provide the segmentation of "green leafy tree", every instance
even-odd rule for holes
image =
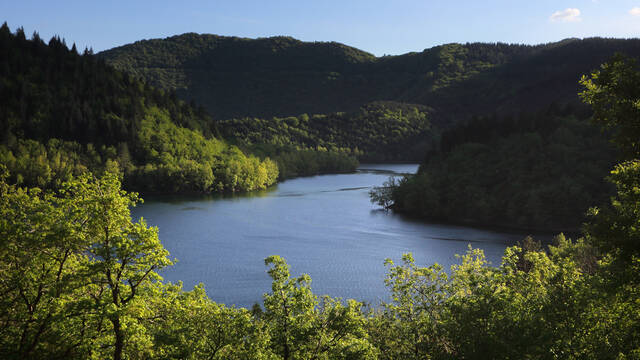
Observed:
[[[148,227],[142,218],[139,222],[132,222],[129,208],[139,201],[136,193],[128,193],[121,189],[120,182],[116,174],[107,173],[101,179],[94,179],[89,175],[83,175],[76,181],[69,183],[64,187],[63,192],[68,198],[73,199],[73,211],[81,215],[84,228],[83,234],[89,242],[87,274],[90,279],[89,294],[95,299],[96,305],[111,324],[112,354],[114,360],[122,359],[126,346],[141,347],[134,350],[144,351],[145,341],[144,331],[137,318],[145,316],[143,305],[144,300],[140,295],[141,289],[161,279],[156,271],[171,264],[167,252],[158,239],[157,228]]]
[[[37,189],[25,190],[6,184],[6,174],[2,176],[0,187],[2,193],[0,231],[3,236],[1,251],[5,256],[0,268],[3,278],[2,320],[5,324],[2,345],[4,351],[19,358],[42,357],[71,357],[78,356],[123,358],[123,353],[143,355],[152,345],[140,320],[149,314],[144,307],[143,289],[160,279],[155,271],[172,263],[167,258],[168,253],[159,242],[156,229],[147,227],[143,221],[132,223],[129,208],[137,202],[137,195],[123,192],[117,175],[108,173],[98,179],[87,174],[64,184],[59,193],[43,193]]]
[[[300,358],[299,357],[304,345],[307,341],[312,328],[312,315],[318,299],[312,292],[310,286],[311,279],[308,275],[304,274],[297,278],[290,279],[289,265],[279,256],[271,256],[265,259],[265,265],[270,266],[268,273],[272,279],[272,292],[264,295],[265,320],[271,324],[272,344],[273,350],[285,360]]]
[[[611,173],[609,180],[617,187],[617,193],[611,200],[611,204],[602,208],[593,208],[590,212],[592,220],[587,227],[587,233],[594,238],[603,250],[608,252],[612,251],[625,260],[631,260],[640,256],[640,160],[634,160],[619,164]]]
[[[145,327],[154,338],[153,354],[150,358],[161,359],[276,359],[275,355],[269,349],[269,338],[265,324],[254,318],[247,309],[238,309],[213,302],[206,295],[203,286],[197,286],[191,291],[183,291],[181,285],[165,285],[148,288],[145,298],[149,299],[146,305],[154,315],[145,320]]]
[[[58,358],[73,357],[86,350],[87,341],[97,335],[86,323],[93,309],[84,292],[86,278],[83,271],[88,263],[84,253],[90,246],[84,235],[84,225],[78,217],[78,212],[64,199],[36,189],[24,189],[6,183],[7,173],[0,167],[0,247],[0,294],[0,353],[4,357],[20,359],[27,358]]]
[[[586,230],[606,252],[616,252],[616,257],[628,262],[640,255],[640,103],[640,71],[636,60],[618,54],[608,62],[602,65],[600,70],[592,73],[590,77],[584,76],[581,81],[585,89],[581,94],[584,101],[592,106],[595,120],[613,132],[613,142],[622,150],[628,161],[618,164],[611,173],[609,181],[615,185],[617,190],[616,196],[611,199],[611,205],[601,209],[595,208],[591,209],[592,220]]]
[[[640,71],[636,59],[630,58],[618,54],[609,61],[601,66],[600,70],[594,72],[589,76],[583,76],[580,82],[586,88],[580,95],[587,104],[591,105],[594,112],[594,120],[601,124],[606,128],[612,130],[614,134],[612,141],[621,148],[627,158],[640,158]]]
[[[403,254],[402,259],[403,265],[395,265],[391,258],[385,261],[388,271],[385,282],[391,293],[392,302],[382,304],[384,309],[371,319],[369,326],[373,338],[381,353],[381,357],[385,359],[424,359],[438,353],[447,351],[447,343],[441,332],[444,312],[444,306],[447,295],[448,276],[441,266],[437,264],[427,267],[421,267],[417,266],[411,254]]]
[[[264,260],[266,265],[271,266],[268,272],[272,279],[272,292],[264,295],[264,320],[268,324],[271,337],[271,349],[284,360],[295,359],[374,359],[376,355],[375,349],[369,342],[365,327],[366,321],[361,311],[362,304],[352,300],[343,305],[340,300],[325,296],[320,303],[310,288],[311,279],[306,273],[296,278],[290,278],[289,266],[280,256],[271,256]]]
[[[374,187],[369,191],[369,195],[371,203],[377,204],[386,210],[392,208],[394,203],[393,198],[393,192],[399,185],[398,181],[396,181],[395,177],[391,177],[384,182],[382,186],[378,187]]]

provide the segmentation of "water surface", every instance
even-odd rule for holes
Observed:
[[[270,290],[270,282],[263,259],[273,254],[283,256],[291,266],[293,275],[305,273],[311,275],[314,294],[356,299],[374,304],[387,299],[388,293],[384,285],[384,258],[391,258],[398,262],[403,253],[412,252],[419,266],[437,262],[447,267],[459,261],[454,255],[464,253],[469,245],[483,249],[489,260],[498,265],[505,247],[523,238],[527,234],[502,232],[458,226],[422,223],[379,209],[369,201],[368,192],[371,187],[381,185],[390,175],[416,172],[417,164],[363,164],[354,174],[325,175],[287,180],[269,190],[249,195],[230,197],[209,196],[148,198],[145,203],[131,210],[134,220],[142,216],[151,225],[158,226],[161,240],[178,264],[161,272],[165,279],[172,282],[183,281],[186,290],[202,282],[212,300],[230,305],[249,307],[262,299],[262,294]]]

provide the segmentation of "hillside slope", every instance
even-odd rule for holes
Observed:
[[[53,37],[47,45],[35,34],[30,41],[20,28],[13,35],[5,22],[0,29],[0,168],[5,167],[10,171],[12,181],[22,186],[37,186],[43,188],[56,188],[71,177],[89,171],[99,173],[105,170],[118,171],[124,176],[124,182],[129,189],[148,192],[189,192],[244,191],[262,189],[274,183],[278,176],[277,166],[270,160],[248,156],[239,149],[214,136],[215,127],[204,110],[195,108],[178,99],[170,92],[155,89],[108,65],[88,52],[79,55],[74,45],[70,50],[61,38]]]
[[[262,117],[298,115],[303,113],[320,114],[342,111],[355,111],[364,104],[376,101],[393,101],[426,105],[434,108],[433,121],[448,124],[455,120],[473,115],[493,113],[515,113],[543,108],[553,102],[579,104],[577,97],[577,80],[617,52],[640,57],[640,40],[590,38],[582,40],[570,39],[555,43],[534,46],[501,44],[448,44],[398,56],[375,57],[363,51],[337,43],[304,42],[287,37],[248,39],[188,33],[164,39],[144,40],[97,54],[116,67],[142,77],[165,89],[175,89],[180,97],[201,103],[218,119],[247,116]]]
[[[309,113],[322,113],[339,110],[352,102],[352,97],[362,88],[363,70],[375,61],[375,57],[365,52],[336,43],[305,43],[289,37],[277,37],[251,40],[241,38],[189,33],[164,39],[147,40],[109,50],[99,54],[115,67],[143,77],[155,85],[167,89],[175,89],[180,96],[203,104],[218,119],[239,116],[264,116]],[[357,96],[356,102],[365,102],[369,99],[364,96]]]

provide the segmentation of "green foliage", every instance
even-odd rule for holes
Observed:
[[[583,358],[606,359],[634,357],[640,340],[631,328],[640,324],[640,312],[633,308],[637,303],[637,290],[629,288],[612,292],[600,286],[611,274],[604,266],[590,267],[599,256],[583,238],[574,243],[560,235],[546,253],[543,249],[529,250],[516,246],[507,249],[499,267],[489,266],[481,250],[471,249],[461,259],[461,264],[453,266],[448,277],[437,264],[427,267],[416,266],[410,254],[403,255],[403,265],[395,266],[391,261],[387,281],[391,289],[393,302],[370,318],[369,329],[374,344],[379,348],[382,359],[406,359],[415,358],[452,359],[463,358],[470,359],[557,358],[572,359]],[[528,265],[526,269],[520,267],[524,259]]]
[[[154,85],[167,90],[174,89],[203,105],[220,119],[242,116],[266,116],[296,114],[307,112],[324,113],[338,109],[327,110],[325,102],[314,96],[318,87],[334,101],[350,103],[349,96],[339,99],[339,95],[347,95],[339,89],[345,86],[352,88],[358,84],[352,79],[360,72],[358,67],[375,61],[374,55],[337,43],[307,43],[288,37],[263,38],[254,40],[241,38],[188,33],[164,39],[141,41],[98,54],[117,68],[146,79]],[[253,109],[265,110],[259,113]],[[331,91],[338,92],[332,96]]]
[[[90,284],[86,290],[95,301],[95,305],[111,324],[110,338],[113,342],[114,359],[121,359],[125,346],[134,347],[133,351],[144,353],[149,341],[138,319],[147,314],[142,306],[144,302],[138,294],[140,289],[161,279],[156,271],[171,264],[168,258],[168,252],[163,247],[158,239],[157,228],[149,228],[142,218],[136,223],[132,223],[129,209],[138,202],[137,193],[129,194],[121,190],[119,181],[116,175],[108,173],[98,181],[92,181],[90,175],[85,175],[63,187],[62,193],[73,200],[72,213],[81,214],[81,218],[73,220],[83,223],[89,246],[84,252],[88,260],[87,275]],[[126,338],[131,340],[125,344]]]
[[[59,188],[63,182],[88,170],[98,174],[106,170],[122,173],[126,188],[151,192],[189,192],[248,191],[265,188],[276,182],[278,175],[277,165],[269,159],[262,160],[245,154],[235,147],[213,137],[218,132],[205,112],[176,99],[175,94],[154,89],[144,83],[105,64],[87,52],[82,56],[67,48],[59,38],[54,37],[47,46],[37,36],[30,40],[10,33],[5,25],[0,31],[0,62],[7,65],[0,70],[0,82],[3,92],[0,109],[0,162],[10,169],[13,183],[44,188]]]
[[[97,148],[102,145],[115,146],[122,142],[130,142],[134,139],[145,114],[145,108],[159,107],[167,111],[174,122],[181,126],[199,130],[208,136],[216,133],[208,116],[203,112],[177,99],[174,93],[154,89],[135,77],[116,70],[88,52],[82,55],[67,48],[66,44],[56,36],[46,44],[36,36],[30,40],[14,35],[5,25],[0,32],[0,63],[5,64],[0,69],[0,81],[3,91],[0,110],[0,130],[2,143],[10,145],[13,138],[30,139],[45,142],[52,138],[78,142],[82,144],[93,143]]]
[[[636,59],[626,58],[618,53],[613,59],[602,65],[600,70],[592,73],[590,77],[583,76],[581,83],[585,89],[580,95],[587,104],[591,105],[594,110],[594,120],[614,132],[612,141],[617,144],[628,158],[640,158],[640,73]]]
[[[310,277],[305,274],[298,278],[290,279],[289,267],[280,256],[272,256],[264,260],[266,265],[273,265],[268,272],[272,279],[272,293],[264,295],[265,317],[272,328],[275,336],[272,349],[284,359],[298,358],[303,346],[308,340],[308,335],[311,331],[312,325],[312,319],[311,315],[317,303],[317,298],[312,293],[310,287]]]
[[[132,176],[176,177],[187,188],[251,189],[263,186],[278,177],[274,162],[246,156],[238,149],[172,122],[171,111],[153,104],[142,106],[133,141],[98,144],[51,140],[47,144],[6,135],[0,157],[0,357],[12,359],[377,359],[640,359],[640,247],[640,164],[634,138],[637,119],[636,82],[640,79],[625,60],[616,59],[583,83],[588,87],[583,96],[594,105],[596,120],[612,125],[616,142],[630,159],[616,166],[609,179],[618,190],[610,205],[592,209],[584,237],[572,242],[561,234],[547,250],[531,238],[506,249],[500,265],[489,264],[480,249],[470,249],[447,273],[440,265],[420,266],[410,254],[403,255],[401,266],[386,260],[391,301],[367,313],[360,302],[313,295],[308,274],[291,278],[288,264],[277,255],[264,259],[273,282],[271,292],[264,295],[264,309],[235,309],[211,302],[201,286],[185,292],[180,285],[164,284],[156,271],[172,264],[158,238],[158,229],[131,220],[130,210],[139,200],[136,194],[122,191],[119,170],[130,180]],[[442,204],[438,187],[442,178],[472,197],[466,200],[476,212],[491,212],[498,207],[491,196],[482,195],[487,184],[496,182],[508,190],[508,181],[534,188],[534,200],[547,193],[563,199],[557,190],[535,188],[540,179],[522,169],[541,165],[552,176],[562,176],[553,165],[539,159],[563,159],[561,166],[570,168],[574,177],[583,176],[570,162],[585,166],[575,154],[589,154],[584,142],[598,150],[601,144],[581,120],[554,115],[503,121],[501,130],[480,131],[484,120],[478,119],[443,135],[439,150],[417,175],[373,192],[376,201],[409,204],[406,188],[416,191],[413,206],[423,212]],[[438,52],[446,69],[462,70],[466,64],[455,59],[474,47],[447,46]],[[4,108],[9,131],[36,131],[47,117],[29,116],[31,124],[21,127],[11,106]],[[12,41],[28,44],[21,29],[11,36],[5,23],[0,29],[0,47]],[[266,41],[272,53],[291,47],[292,39],[278,38]],[[511,173],[494,175],[490,162],[505,162]],[[460,174],[476,171],[478,179],[456,181],[445,174]],[[501,149],[500,154],[518,154],[520,162],[495,156],[490,149]],[[524,202],[522,206],[532,209],[534,218],[542,213],[537,203]],[[568,180],[563,191],[571,194],[581,183]],[[57,39],[50,48],[65,54],[69,50]],[[300,126],[303,117],[286,119],[287,126]],[[366,61],[353,51],[345,61]],[[33,48],[47,52],[34,35]],[[57,189],[44,191],[36,187],[21,187],[15,183]],[[442,86],[452,86],[450,78],[440,77]],[[97,169],[104,175],[94,176],[87,169]],[[585,155],[585,161],[606,161]],[[0,51],[1,61],[12,56]],[[20,171],[14,176],[5,165]]]
[[[97,180],[86,174],[71,182],[66,182],[58,193],[43,193],[36,188],[28,191],[1,181],[2,195],[0,231],[3,235],[2,254],[6,256],[1,265],[3,302],[2,311],[3,333],[2,352],[16,358],[51,357],[66,358],[80,356],[103,358],[108,355],[120,360],[124,351],[143,354],[147,351],[149,340],[138,319],[146,315],[139,294],[144,287],[151,286],[161,278],[154,271],[171,264],[157,236],[157,229],[147,227],[143,220],[133,224],[128,208],[137,202],[137,195],[122,192],[117,176],[108,174]]]
[[[0,146],[0,163],[7,167],[11,172],[10,181],[18,185],[31,187],[48,188],[60,188],[63,182],[88,171],[88,169],[93,169],[97,172],[101,172],[108,161],[115,161],[115,148],[103,146],[98,150],[92,145],[83,146],[75,142],[65,142],[55,139],[51,139],[45,144],[32,140],[24,140],[20,139],[13,147]]]
[[[136,223],[131,221],[129,210],[138,200],[137,195],[122,191],[117,176],[109,173],[98,179],[85,175],[64,184],[57,193],[23,189],[6,183],[7,174],[3,168],[0,183],[0,230],[3,240],[0,244],[0,253],[4,256],[0,266],[2,298],[0,302],[0,353],[7,358],[49,358],[254,359],[375,359],[376,350],[369,342],[361,303],[324,297],[321,301],[311,292],[309,276],[290,279],[287,264],[280,257],[269,257],[265,262],[272,265],[269,273],[273,279],[272,293],[265,295],[264,313],[254,315],[245,309],[228,308],[208,300],[202,286],[186,292],[178,285],[162,284],[156,271],[171,264],[157,236],[157,229],[147,227],[142,219]]]
[[[610,187],[600,178],[614,163],[614,152],[596,128],[583,119],[564,115],[562,110],[553,110],[533,116],[509,117],[500,119],[478,118],[442,133],[439,150],[429,153],[417,174],[398,181],[396,186],[384,190],[387,207],[419,217],[474,223],[553,230],[569,230],[579,228],[589,207],[604,201],[611,192]],[[373,195],[384,195],[380,192]]]
[[[253,156],[247,156],[237,148],[217,139],[207,139],[199,132],[176,126],[165,112],[153,107],[147,114],[142,123],[134,149],[143,160],[144,165],[134,169],[126,179],[130,181],[131,187],[152,192],[186,192],[247,191],[263,189],[274,183],[278,177],[278,166],[268,158],[261,160]]]
[[[297,278],[290,278],[289,267],[280,256],[271,256],[264,260],[270,268],[268,272],[272,279],[272,292],[264,295],[264,316],[272,336],[271,348],[284,360],[293,359],[375,359],[375,348],[368,342],[365,328],[365,319],[361,310],[362,304],[350,299],[345,305],[339,300],[325,296],[320,303],[310,288],[311,278],[305,274]]]
[[[303,176],[316,175],[320,173],[329,173],[352,172],[357,168],[358,162],[354,156],[346,152],[326,150],[327,149],[302,149],[289,145],[282,145],[260,144],[248,145],[244,144],[240,146],[250,153],[261,158],[269,158],[273,160],[277,166],[278,174],[280,179],[284,179],[299,176]]]
[[[249,130],[235,137],[265,158],[247,156],[237,148],[207,135],[211,128],[193,109],[103,65],[87,55],[81,57],[55,37],[47,47],[36,37],[28,42],[20,28],[13,36],[4,24],[0,29],[0,48],[0,56],[1,86],[11,90],[0,108],[3,135],[0,161],[0,357],[11,359],[123,359],[523,359],[636,359],[640,357],[640,232],[640,163],[638,159],[638,73],[633,63],[618,57],[584,80],[583,98],[594,107],[595,119],[609,127],[627,160],[614,168],[609,179],[617,189],[610,205],[592,209],[584,237],[574,242],[560,234],[547,250],[531,238],[506,249],[500,265],[491,266],[480,249],[470,249],[448,273],[439,265],[419,266],[410,254],[403,255],[401,266],[386,260],[391,301],[367,313],[360,302],[314,296],[309,275],[291,278],[288,264],[276,255],[265,260],[273,285],[264,298],[264,309],[238,309],[211,302],[201,286],[185,292],[180,285],[163,284],[157,271],[172,264],[160,242],[157,229],[131,220],[129,209],[139,201],[137,195],[121,190],[121,176],[131,186],[153,191],[233,191],[265,188],[278,178],[278,166],[265,155],[274,154],[275,161],[286,166],[285,174],[314,173],[330,167],[329,162],[342,159],[336,167],[354,166],[348,155],[374,155],[376,144],[391,148],[427,130],[424,113],[365,107],[359,115],[300,116],[268,121],[235,121]],[[583,120],[555,111],[544,114],[514,118],[478,118],[442,134],[440,145],[414,177],[391,181],[372,192],[372,200],[381,204],[426,215],[494,222],[497,216],[521,226],[567,226],[575,222],[584,203],[597,203],[601,184],[590,181],[611,159],[610,151]],[[522,48],[446,45],[434,51],[380,60],[337,44],[323,44],[322,50],[342,53],[341,61],[325,63],[327,81],[337,81],[363,63],[395,67],[410,59],[438,72],[427,73],[432,90],[447,92],[468,81],[480,81],[484,70],[507,71],[496,66],[533,52],[540,56],[581,43],[572,41],[540,48]],[[295,60],[301,45],[311,55],[318,49],[287,38],[270,38],[257,43],[236,38],[232,41],[259,44],[258,50]],[[186,52],[168,60],[179,62],[193,55]],[[222,50],[230,39],[215,38]],[[83,80],[83,71],[93,74],[93,80]],[[311,65],[299,59],[301,72]],[[350,124],[362,124],[345,136]],[[188,35],[191,43],[203,37]]]
[[[0,301],[0,353],[6,358],[61,358],[88,350],[83,346],[84,338],[96,335],[91,328],[83,324],[91,312],[92,304],[85,298],[83,289],[84,275],[81,270],[87,266],[87,259],[81,254],[87,247],[81,222],[68,221],[74,214],[70,208],[74,205],[36,189],[28,190],[9,185],[5,182],[7,174],[3,171],[0,186],[0,253],[2,257],[0,264],[0,291],[3,295]]]
[[[386,210],[390,209],[394,205],[393,197],[393,193],[399,185],[399,181],[394,177],[390,177],[387,181],[384,182],[382,186],[378,187],[373,187],[369,192],[370,202],[376,204]]]
[[[621,268],[616,271],[626,273],[625,282],[638,280],[637,272],[640,238],[640,158],[640,107],[639,103],[640,73],[635,59],[630,59],[618,54],[589,77],[583,77],[581,82],[586,89],[580,96],[594,108],[594,120],[613,132],[612,142],[620,148],[626,161],[617,165],[608,179],[617,189],[616,196],[611,198],[611,205],[603,205],[602,209],[594,208],[590,210],[591,220],[586,229],[593,238],[593,242],[603,250],[614,254],[612,264]]]
[[[431,143],[431,125],[427,118],[427,109],[423,106],[386,102],[377,102],[362,106],[358,111],[350,113],[338,113],[309,116],[305,114],[294,117],[264,119],[252,118],[232,119],[217,122],[219,129],[226,137],[235,139],[245,144],[268,144],[281,147],[289,146],[326,152],[341,153],[367,161],[380,161],[419,160]]]
[[[591,209],[590,214],[593,220],[587,228],[588,232],[599,240],[599,244],[607,251],[618,249],[622,257],[629,258],[640,255],[640,160],[633,160],[618,165],[611,173],[609,179],[617,188],[616,196],[611,198],[611,204],[600,209],[596,208]]]
[[[191,291],[185,291],[178,285],[165,285],[167,286],[151,288],[152,292],[145,294],[148,306],[156,315],[144,324],[153,337],[154,343],[153,359],[274,359],[274,356],[267,347],[270,339],[264,324],[253,319],[251,313],[245,309],[230,308],[211,301],[206,295],[203,286],[197,286]]]
[[[481,250],[469,250],[459,265],[454,265],[448,278],[437,265],[425,268],[416,266],[411,255],[404,255],[402,266],[394,266],[391,261],[387,284],[391,287],[394,302],[371,320],[372,338],[385,359],[418,357],[438,359],[479,358],[506,359],[634,359],[640,357],[640,337],[637,330],[640,323],[638,272],[640,265],[638,250],[640,167],[636,158],[618,165],[608,178],[618,189],[609,206],[590,210],[590,221],[585,231],[585,238],[573,242],[560,235],[555,239],[555,244],[545,251],[540,244],[528,237],[519,245],[507,248],[499,267],[489,266]],[[459,130],[456,136],[443,136],[444,152],[455,153],[457,147],[472,146],[475,152],[481,152],[483,144],[466,142],[483,136]],[[616,111],[608,121],[622,128],[633,127],[636,118],[623,111]],[[628,95],[612,95],[616,88],[601,87],[595,95],[608,99],[609,103],[622,104],[629,102]],[[396,191],[418,180],[413,186],[428,186],[428,174],[424,171],[415,177],[402,179]],[[425,308],[430,320],[421,325],[413,325],[410,315],[420,315],[420,308]],[[628,138],[617,139],[616,143],[629,149]],[[627,70],[623,66],[610,75],[616,78]],[[420,306],[425,295],[430,301],[427,306]],[[428,338],[430,347],[418,348]],[[401,329],[410,329],[403,338]],[[400,353],[409,349],[414,353]],[[414,194],[425,196],[425,191]],[[609,109],[606,104],[600,112]]]
[[[443,304],[448,295],[444,288],[448,278],[442,267],[437,264],[427,267],[417,267],[411,254],[406,254],[402,256],[403,264],[396,266],[391,259],[387,259],[385,263],[389,270],[385,282],[391,293],[392,303],[383,303],[382,310],[370,318],[369,330],[374,341],[381,353],[383,359],[424,359],[434,354],[443,344],[443,339],[439,331],[439,327],[443,314]]]

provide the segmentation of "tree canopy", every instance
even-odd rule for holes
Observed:
[[[277,165],[269,159],[249,155],[220,139],[214,124],[205,110],[177,99],[175,93],[156,89],[139,79],[115,69],[86,51],[81,56],[73,49],[69,50],[64,42],[56,36],[46,45],[35,33],[31,40],[26,39],[20,29],[13,35],[5,23],[0,29],[0,83],[3,95],[0,99],[0,162],[9,168],[12,182],[44,188],[58,187],[72,176],[77,176],[89,170],[97,174],[107,170],[120,172],[128,189],[159,193],[194,192],[247,191],[266,188],[278,179]]]

